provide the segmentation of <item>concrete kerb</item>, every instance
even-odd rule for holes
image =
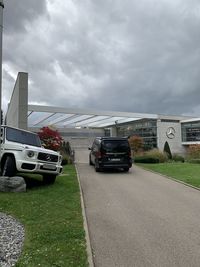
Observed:
[[[83,221],[85,233],[86,239],[87,251],[89,267],[94,267],[94,264],[92,250],[90,239],[89,232],[88,224],[85,210],[85,206],[84,202],[83,193],[80,181],[79,174],[76,164],[75,165],[76,171],[79,185],[80,191],[81,203],[82,211]]]
[[[135,165],[138,167],[146,171],[150,171],[151,173],[158,174],[163,177],[168,178],[166,179],[172,180],[176,182],[192,188],[197,190],[200,191],[200,188],[194,186],[184,182],[176,179],[174,178],[160,173],[149,169],[144,168],[146,167]]]

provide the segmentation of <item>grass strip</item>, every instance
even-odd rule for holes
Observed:
[[[57,267],[78,266],[83,267],[88,266],[85,237],[85,233],[83,227],[83,221],[80,200],[80,193],[75,169],[73,165],[66,165],[64,169],[64,175],[57,177],[55,184],[47,186],[43,185],[40,176],[25,176],[28,188],[27,193],[0,193],[0,212],[4,212],[13,216],[19,220],[25,227],[25,240],[22,254],[15,267],[20,267],[24,266],[33,267],[39,266],[44,267]]]
[[[136,164],[145,168],[168,176],[174,178],[174,179],[182,181],[196,187],[200,187],[200,164],[182,163],[160,163],[158,164]]]

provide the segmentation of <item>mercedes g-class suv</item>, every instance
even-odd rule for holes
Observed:
[[[42,147],[40,139],[38,135],[34,133],[20,129],[7,126],[1,126],[1,170],[3,176],[14,176],[17,172],[26,173],[35,173],[43,175],[43,181],[48,184],[51,184],[55,182],[56,177],[62,170],[61,161],[62,163],[62,157],[59,153],[52,150],[49,150]]]

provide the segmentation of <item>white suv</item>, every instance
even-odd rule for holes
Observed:
[[[48,184],[54,183],[57,175],[62,172],[62,168],[61,164],[62,160],[62,157],[59,153],[52,150],[49,150],[42,147],[40,139],[38,135],[34,133],[20,129],[7,126],[1,126],[1,168],[3,176],[15,176],[16,172],[31,173],[37,173],[43,175],[43,181]]]

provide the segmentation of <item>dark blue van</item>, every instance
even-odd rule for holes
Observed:
[[[96,171],[102,171],[108,169],[122,169],[126,172],[128,172],[132,165],[131,151],[129,143],[127,138],[119,137],[97,137],[94,141],[92,147],[89,147],[90,152],[89,157],[89,163],[90,165],[94,165]]]

